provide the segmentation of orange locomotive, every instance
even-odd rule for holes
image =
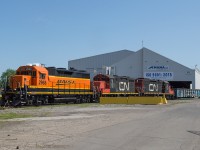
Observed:
[[[93,94],[90,87],[90,74],[84,71],[79,71],[72,68],[69,70],[64,69],[66,68],[45,67],[42,65],[36,64],[34,65],[28,65],[19,67],[16,72],[16,75],[12,76],[10,80],[10,86],[9,84],[10,89],[5,91],[7,92],[3,94],[4,103],[11,101],[12,105],[19,105],[23,103],[32,105],[33,104],[38,105],[42,104],[60,102],[60,101],[65,102],[73,102],[77,103],[84,102],[91,102],[93,99]]]

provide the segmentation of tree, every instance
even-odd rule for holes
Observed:
[[[4,87],[8,85],[9,84],[9,80],[11,76],[16,74],[16,71],[12,69],[8,69],[4,72],[3,72],[0,78],[0,87]]]

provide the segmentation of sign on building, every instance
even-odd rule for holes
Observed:
[[[174,76],[174,73],[172,72],[145,72],[144,74],[144,78],[156,79],[163,80],[173,80]]]
[[[147,66],[147,70],[149,70],[150,72],[150,70],[154,71],[158,71],[169,70],[169,66],[163,65],[149,65],[151,66]]]

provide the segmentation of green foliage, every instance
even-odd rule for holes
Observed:
[[[15,75],[16,71],[12,69],[8,69],[4,72],[3,72],[0,78],[0,87],[4,87],[4,86],[9,84],[9,80],[12,75]]]
[[[23,118],[32,117],[30,115],[24,114],[10,113],[4,113],[0,114],[0,119],[8,119],[19,118]]]

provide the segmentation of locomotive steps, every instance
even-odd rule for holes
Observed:
[[[138,97],[136,96],[134,97],[100,97],[100,103],[103,104],[137,104],[152,105],[163,104],[167,104],[167,101],[165,97],[140,97],[142,96]]]

